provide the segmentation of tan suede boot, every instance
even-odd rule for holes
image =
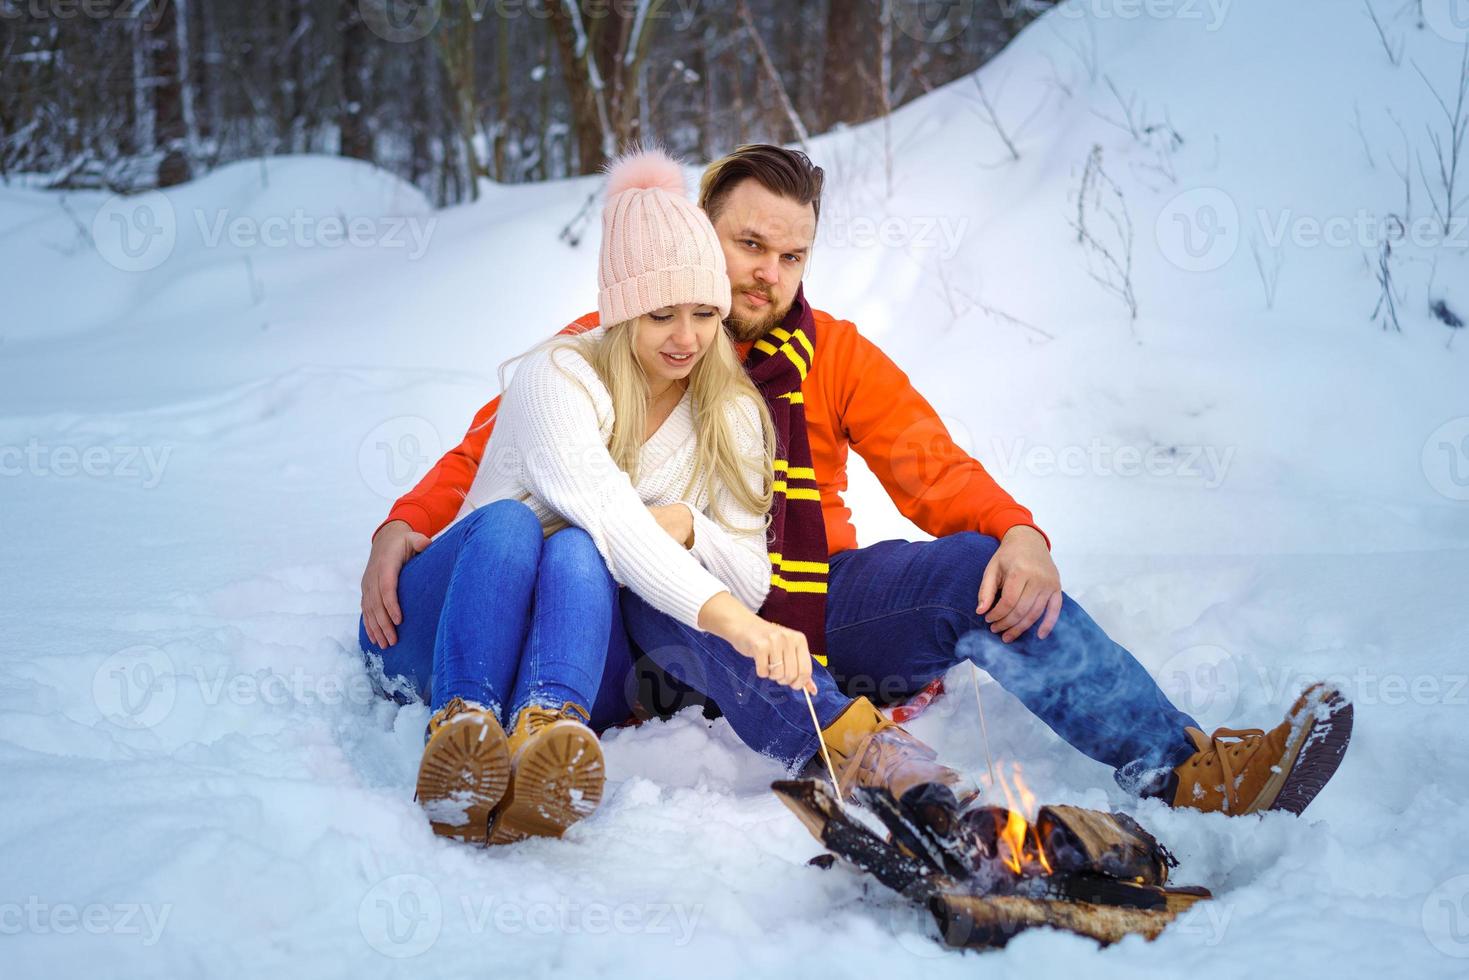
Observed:
[[[480,705],[455,697],[433,715],[428,724],[428,736],[417,779],[416,798],[428,815],[434,833],[481,845],[487,838],[490,812],[499,804],[507,788],[510,772],[510,757],[505,733],[493,713]]]
[[[532,705],[521,710],[508,741],[512,772],[510,785],[501,804],[492,817],[489,844],[504,844],[532,836],[560,837],[568,827],[592,813],[602,798],[605,782],[605,765],[598,737],[588,726],[589,714],[585,708],[568,701],[558,710]]]
[[[855,786],[886,787],[898,801],[909,791],[925,785],[936,784],[955,790],[963,784],[961,773],[935,762],[937,754],[933,749],[884,716],[867,697],[858,697],[832,722],[822,730],[822,737],[830,753],[843,797],[851,799]]]
[[[1319,682],[1308,688],[1294,703],[1283,722],[1268,732],[1258,729],[1217,729],[1210,737],[1194,727],[1185,730],[1198,750],[1193,757],[1175,769],[1178,780],[1173,806],[1238,815],[1270,810],[1283,810],[1299,815],[1333,776],[1342,759],[1352,732],[1353,709],[1339,691]]]

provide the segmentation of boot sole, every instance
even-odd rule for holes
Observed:
[[[488,712],[469,717],[460,716],[451,719],[434,733],[425,747],[417,779],[416,798],[427,813],[433,833],[467,842],[483,844],[487,838],[490,815],[505,795],[510,779],[510,760],[506,736],[498,721]]]
[[[552,724],[532,737],[525,745],[514,764],[509,788],[490,825],[489,845],[510,843],[531,836],[560,837],[566,829],[590,814],[600,802],[605,788],[605,765],[599,740],[589,728],[576,722],[566,721]]]
[[[1281,771],[1266,784],[1251,811],[1282,811],[1300,815],[1338,770],[1350,740],[1354,718],[1353,707],[1338,690],[1322,686],[1318,692],[1314,692],[1297,717],[1315,716],[1293,742],[1291,765],[1280,764]],[[1326,717],[1319,717],[1324,706]]]

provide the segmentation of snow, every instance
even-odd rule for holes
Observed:
[[[766,789],[780,770],[695,713],[607,735],[605,799],[568,837],[476,851],[433,836],[412,795],[427,709],[374,700],[355,644],[358,582],[371,531],[419,472],[457,441],[506,360],[593,306],[595,237],[576,250],[557,239],[598,180],[487,188],[477,204],[438,212],[395,178],[353,161],[298,156],[237,164],[143,202],[0,187],[0,260],[8,288],[0,329],[0,499],[7,534],[0,622],[1,919],[7,974],[391,976],[400,974],[797,976],[1132,975],[1462,975],[1469,955],[1469,845],[1461,831],[1469,772],[1463,584],[1469,571],[1469,350],[1426,311],[1432,297],[1469,309],[1464,241],[1401,245],[1402,333],[1374,326],[1376,231],[1402,203],[1402,138],[1388,111],[1422,147],[1438,110],[1413,65],[1447,91],[1462,48],[1443,23],[1389,22],[1407,40],[1403,67],[1390,66],[1367,16],[1329,0],[1241,1],[1220,9],[1173,3],[1174,16],[1123,17],[1124,4],[1065,8],[1041,19],[980,74],[1022,156],[1015,164],[977,115],[973,83],[960,79],[893,117],[894,195],[885,199],[883,126],[874,123],[813,141],[830,183],[807,293],[878,340],[1052,537],[1066,588],[1207,726],[1273,726],[1309,679],[1333,678],[1356,703],[1356,734],[1341,771],[1305,815],[1234,819],[1135,802],[988,681],[983,697],[996,764],[1018,763],[1037,798],[1130,811],[1182,859],[1176,878],[1216,893],[1158,940],[1100,949],[1076,937],[1037,931],[992,954],[944,951],[926,915],[849,870],[806,867],[821,847]],[[1131,211],[1138,320],[1092,279],[1070,224],[1082,165],[1096,142]],[[968,773],[988,778],[967,667],[912,728]],[[915,534],[864,471],[850,494],[864,542]],[[1110,122],[1123,112],[1107,81],[1149,122],[1170,119],[1185,141],[1167,160]],[[1249,246],[1282,227],[1279,295],[1269,310]],[[1220,235],[1191,253],[1177,230],[1219,218]],[[1310,233],[1336,218],[1350,245]],[[240,232],[205,237],[222,209]],[[1094,36],[1097,79],[1083,67]]]

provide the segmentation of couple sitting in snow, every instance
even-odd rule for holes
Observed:
[[[598,309],[525,357],[503,395],[480,410],[463,441],[396,505],[375,535],[363,583],[361,642],[384,693],[432,707],[416,792],[436,833],[485,844],[559,834],[597,807],[606,779],[598,733],[634,715],[636,661],[648,661],[715,704],[747,746],[795,769],[825,772],[827,754],[841,789],[876,785],[952,806],[965,780],[873,703],[911,695],[964,659],[978,664],[1072,746],[1112,768],[1124,788],[1180,806],[1238,814],[1281,808],[1299,814],[1336,770],[1350,734],[1351,706],[1324,684],[1306,690],[1275,729],[1204,731],[1171,703],[1142,666],[1062,591],[1046,536],[979,463],[956,447],[932,408],[891,361],[851,324],[811,307],[801,287],[819,216],[823,172],[799,152],[754,144],[713,163],[703,175],[697,208],[686,198],[679,166],[656,151],[625,158],[610,169],[599,265]],[[902,512],[936,540],[858,546],[843,494],[849,446],[864,458]]]

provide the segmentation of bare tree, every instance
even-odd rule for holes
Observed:
[[[1419,169],[1436,216],[1440,220],[1443,234],[1448,236],[1460,208],[1469,203],[1469,197],[1457,197],[1461,187],[1459,170],[1465,154],[1465,138],[1469,131],[1469,41],[1465,42],[1452,108],[1448,98],[1440,94],[1415,61],[1415,68],[1437,101],[1445,117],[1445,132],[1428,127],[1429,140],[1433,149],[1437,172],[1431,180],[1419,154]]]
[[[1138,313],[1138,304],[1132,280],[1134,230],[1122,190],[1103,170],[1101,145],[1094,145],[1085,164],[1078,192],[1076,218],[1071,221],[1086,256],[1088,274],[1107,291],[1119,297],[1128,309],[1130,323],[1135,323]]]

